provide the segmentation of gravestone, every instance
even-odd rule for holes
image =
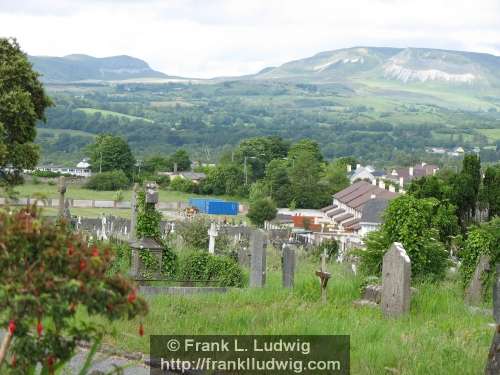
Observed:
[[[137,213],[137,193],[139,189],[139,184],[135,183],[133,187],[132,195],[131,200],[131,215],[130,228],[130,232],[129,236],[130,240],[134,240],[136,239],[136,235]]]
[[[160,278],[161,276],[163,247],[154,240],[149,238],[144,238],[130,243],[132,259],[131,275],[134,279],[139,280],[150,278]],[[140,252],[149,252],[156,260],[157,269],[152,270],[147,270],[141,259]]]
[[[285,244],[283,248],[282,265],[282,277],[283,287],[288,288],[293,288],[294,284],[295,265],[296,261],[295,252],[293,249],[286,245]]]
[[[383,258],[382,277],[382,286],[381,307],[382,311],[386,317],[395,317],[408,312],[410,308],[411,294],[410,283],[411,285],[411,261],[401,243],[394,242],[386,253]]]
[[[474,273],[468,286],[465,293],[465,302],[470,305],[478,305],[482,302],[484,292],[482,282],[484,274],[489,270],[490,257],[486,255],[482,255],[480,257]]]
[[[213,222],[212,222],[208,231],[209,239],[209,249],[208,249],[210,254],[215,254],[215,242],[217,235],[218,237],[218,232],[216,226],[217,225]]]
[[[265,231],[259,229],[252,232],[250,240],[251,256],[250,284],[250,287],[260,288],[264,286],[266,281],[266,254]]]
[[[496,266],[496,271],[495,282],[493,288],[493,313],[495,320],[496,324],[495,331],[493,339],[488,356],[488,359],[485,371],[485,375],[496,375],[500,374],[500,262]]]
[[[247,248],[245,247],[241,247],[238,251],[238,263],[243,267],[249,267],[250,265],[250,255]]]

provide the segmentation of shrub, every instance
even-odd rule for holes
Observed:
[[[195,191],[197,186],[196,185],[196,184],[189,180],[180,177],[176,177],[170,181],[170,188],[173,190],[189,193],[191,193]]]
[[[170,184],[170,177],[167,175],[163,175],[159,176],[156,176],[154,180],[156,180],[155,181],[161,189],[166,189]]]
[[[338,242],[334,239],[327,239],[322,242],[312,250],[311,255],[315,258],[319,259],[320,257],[325,251],[326,249],[326,253],[328,256],[330,261],[333,261],[338,254],[339,247]]]
[[[62,174],[58,172],[48,171],[36,170],[32,172],[31,175],[35,177],[48,178],[55,178],[61,176]]]
[[[99,173],[92,175],[86,185],[86,188],[94,190],[105,191],[114,191],[122,189],[127,189],[130,185],[129,179],[122,170],[116,170],[114,171]]]
[[[240,266],[231,258],[227,256],[216,256],[204,251],[196,251],[183,258],[181,265],[181,279],[189,281],[209,281],[216,282],[217,286],[234,287],[239,287],[243,286],[243,272]]]
[[[196,216],[192,221],[179,223],[177,227],[177,232],[183,239],[186,246],[190,248],[202,250],[207,250],[209,242],[208,230],[210,226],[209,221],[205,218],[201,216]]]
[[[258,199],[255,201],[251,202],[247,216],[251,221],[255,225],[260,227],[264,225],[265,221],[271,220],[275,218],[277,213],[277,209],[275,204],[269,197],[264,199]]]
[[[494,220],[479,227],[474,228],[470,230],[461,250],[459,254],[462,264],[460,268],[460,272],[464,288],[468,285],[471,279],[481,255],[486,255],[490,256],[490,269],[482,283],[487,287],[483,289],[488,296],[493,283],[493,278],[495,271],[495,264],[500,261],[500,217]]]
[[[43,374],[50,373],[71,358],[79,341],[83,340],[98,342],[106,327],[97,324],[92,317],[98,315],[112,319],[132,318],[146,313],[147,307],[145,301],[137,296],[133,285],[119,274],[108,275],[113,256],[111,251],[96,244],[90,246],[85,238],[69,230],[65,223],[44,220],[36,207],[32,206],[13,213],[0,211],[0,248],[10,251],[0,251],[0,268],[2,272],[0,287],[0,328],[7,333],[6,348],[9,359],[8,374],[34,374],[36,366],[40,366]],[[77,309],[92,318],[85,322],[77,318]]]

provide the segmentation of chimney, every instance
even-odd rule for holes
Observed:
[[[404,177],[401,176],[399,179],[399,184],[401,188],[404,186]]]
[[[414,175],[414,167],[409,167],[409,175],[412,176]]]
[[[389,187],[389,191],[392,192],[396,192],[395,187],[394,185],[390,184]]]
[[[437,174],[435,173],[440,169],[438,168],[433,168],[433,175]]]
[[[351,165],[349,164],[347,164],[347,171],[348,173],[351,172]]]
[[[371,199],[375,199],[376,197],[376,195],[372,193],[370,197]]]
[[[377,184],[377,180],[375,179],[373,180],[372,181],[372,185],[376,186]]]
[[[176,173],[177,173],[178,167],[177,163],[174,163],[174,168],[173,172]]]
[[[379,184],[378,184],[380,189],[384,189],[385,191],[385,182],[381,180],[379,180]]]
[[[356,170],[361,168],[361,164],[356,164]]]
[[[427,164],[428,163],[422,162],[421,165],[423,167],[425,167]]]

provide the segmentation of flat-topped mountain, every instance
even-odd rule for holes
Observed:
[[[106,81],[136,79],[164,79],[170,77],[165,74],[154,70],[143,60],[125,55],[99,58],[81,54],[73,54],[62,57],[34,56],[29,57],[35,69],[42,74],[42,80],[46,82],[72,82],[94,80]]]
[[[372,79],[392,80],[401,82],[461,84],[472,85],[478,84],[491,86],[500,84],[500,57],[488,54],[468,52],[418,48],[355,47],[319,53],[311,57],[289,62],[277,67],[265,69],[252,77],[258,79],[279,79],[299,81],[327,82]]]

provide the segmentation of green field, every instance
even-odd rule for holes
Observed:
[[[478,129],[479,132],[489,138],[490,140],[495,141],[500,140],[500,129]]]
[[[457,281],[448,280],[439,285],[427,284],[415,285],[419,290],[412,300],[411,313],[398,319],[385,319],[378,308],[355,308],[352,302],[360,297],[360,278],[354,276],[342,266],[337,264],[328,266],[333,275],[328,288],[328,304],[320,303],[319,285],[313,271],[317,268],[309,259],[299,258],[295,287],[292,291],[281,288],[280,259],[275,250],[268,251],[268,282],[264,289],[237,289],[225,294],[217,294],[186,296],[161,296],[148,298],[150,312],[144,321],[146,335],[140,338],[137,333],[138,321],[122,321],[111,324],[112,334],[107,336],[106,343],[124,350],[148,352],[150,335],[157,334],[312,334],[348,334],[351,339],[351,374],[422,374],[479,374],[483,371],[493,331],[488,324],[494,322],[489,315],[474,313],[464,305],[462,292]]]
[[[154,121],[145,118],[134,116],[129,115],[117,112],[92,108],[78,108],[78,110],[86,113],[87,114],[91,114],[100,113],[104,116],[114,116],[119,117],[126,118],[130,120],[139,120],[153,123]]]

